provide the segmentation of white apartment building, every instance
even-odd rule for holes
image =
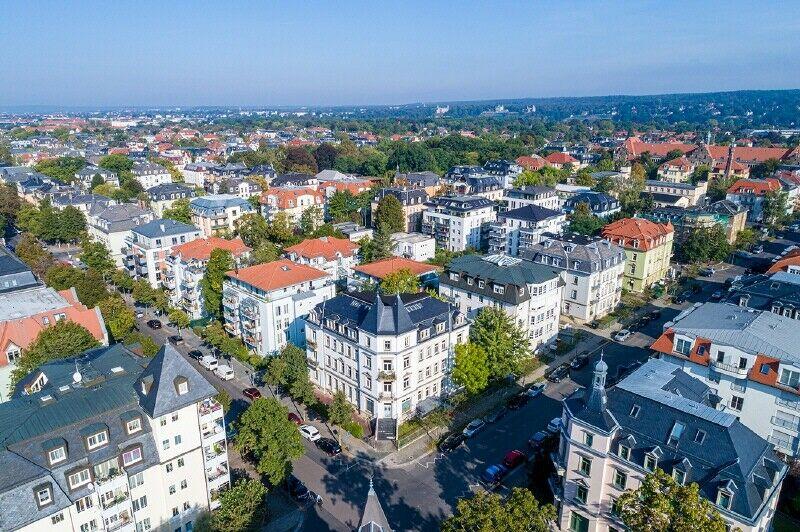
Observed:
[[[216,237],[199,238],[172,248],[165,260],[165,268],[162,278],[162,284],[173,306],[177,307],[185,311],[192,320],[200,319],[207,315],[204,305],[203,293],[200,282],[205,274],[206,265],[214,249],[223,249],[230,252],[237,266],[241,267],[249,258],[251,249],[238,238],[229,240]]]
[[[229,194],[218,194],[198,197],[190,199],[190,207],[192,223],[201,229],[203,236],[208,237],[218,235],[230,234],[234,232],[237,220],[246,214],[255,212],[255,208],[245,199]]]
[[[217,495],[231,484],[222,407],[212,399],[218,391],[171,346],[164,346],[152,360],[140,358],[120,344],[90,350],[74,360],[46,363],[20,382],[11,401],[0,404],[2,442],[0,463],[5,473],[0,480],[0,529],[7,531],[57,531],[82,532],[99,530],[128,532],[150,530],[191,531],[198,514],[218,506]]]
[[[771,530],[782,483],[789,469],[763,438],[737,420],[734,414],[715,410],[714,390],[683,372],[679,367],[664,361],[652,359],[613,387],[605,389],[608,366],[602,359],[595,366],[591,387],[577,391],[564,400],[559,449],[551,455],[557,473],[549,480],[558,508],[557,529],[573,532],[601,532],[627,530],[618,513],[617,501],[625,491],[638,489],[646,476],[657,468],[672,476],[679,485],[698,484],[700,497],[707,499],[720,514],[728,530],[759,532]]]
[[[566,214],[559,210],[553,210],[530,204],[498,215],[498,219],[489,226],[488,248],[490,253],[503,253],[513,256],[517,256],[525,250],[529,249],[540,241],[544,233],[559,234],[563,231],[566,224]]]
[[[352,275],[353,267],[359,263],[358,254],[359,246],[348,239],[341,239],[334,237],[322,237],[314,239],[307,239],[300,243],[283,249],[285,256],[290,260],[297,263],[308,265],[325,272],[332,276],[335,281],[345,281]]]
[[[791,457],[800,456],[800,357],[796,348],[800,343],[800,330],[797,319],[776,314],[767,310],[761,311],[725,303],[707,303],[683,312],[672,322],[665,323],[665,331],[650,347],[664,359],[679,365],[688,373],[713,389],[720,398],[719,408],[737,417],[743,424],[774,445],[778,451]]]
[[[378,420],[378,435],[396,436],[396,426],[421,411],[426,412],[438,405],[439,399],[453,390],[449,377],[454,357],[454,345],[468,340],[469,320],[453,306],[423,293],[387,296],[374,293],[353,292],[343,294],[317,305],[309,315],[306,324],[307,354],[311,377],[316,386],[331,394],[341,390],[358,410]]]
[[[559,210],[561,206],[561,201],[554,188],[543,186],[523,186],[525,187],[505,189],[504,198],[507,204],[507,210],[512,210],[529,205],[535,205],[544,208],[554,210]]]
[[[207,178],[211,175],[211,169],[217,165],[211,162],[198,162],[196,163],[189,163],[184,166],[181,172],[184,177],[184,182],[188,185],[204,188],[206,183]]]
[[[172,177],[168,170],[159,164],[148,161],[134,161],[131,171],[134,177],[142,186],[146,190],[159,185],[172,182]]]
[[[420,262],[423,262],[434,257],[435,253],[435,245],[436,243],[434,238],[420,233],[410,233],[398,232],[391,235],[391,239],[394,245],[392,252],[394,256],[403,257]]]
[[[544,233],[540,242],[524,252],[522,256],[531,261],[549,266],[559,271],[564,285],[561,311],[563,315],[585,322],[601,318],[614,310],[619,303],[621,298],[625,260],[625,250],[605,239],[572,233],[557,235]]]
[[[152,221],[154,217],[152,212],[141,208],[133,204],[124,203],[113,205],[103,208],[99,205],[91,210],[87,216],[87,232],[90,238],[105,245],[118,267],[122,267],[128,245],[131,229]]]
[[[225,327],[229,333],[241,337],[247,346],[261,356],[265,356],[277,353],[288,343],[305,347],[305,318],[316,305],[335,296],[335,285],[331,275],[321,270],[285,259],[228,272],[223,285],[223,304]]]
[[[557,269],[504,255],[491,255],[487,256],[467,255],[452,260],[440,277],[439,294],[457,305],[461,312],[472,318],[484,307],[493,307],[502,309],[525,331],[529,339],[531,351],[535,353],[556,339],[561,312],[562,282]]]
[[[132,229],[126,241],[127,246],[126,250],[125,265],[131,276],[137,279],[146,279],[154,289],[159,287],[165,274],[166,268],[166,259],[172,247],[200,238],[200,231],[197,227],[168,219],[158,219]]]
[[[437,245],[450,251],[463,251],[469,248],[480,249],[484,240],[484,234],[489,223],[495,220],[494,202],[485,198],[477,196],[440,196],[431,198],[425,204],[426,210],[422,211],[422,233],[434,237]]]

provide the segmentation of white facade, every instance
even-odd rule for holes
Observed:
[[[503,253],[513,256],[518,256],[523,250],[528,249],[540,242],[544,233],[561,234],[566,224],[566,214],[553,211],[553,215],[541,218],[501,214],[499,219],[490,225],[489,234],[489,253]],[[534,205],[532,209],[538,209]]]
[[[148,211],[144,211],[132,205],[113,205],[107,209],[96,213],[92,213],[87,216],[87,233],[91,239],[101,243],[109,250],[111,258],[115,261],[117,267],[122,267],[132,228],[150,222],[153,218],[153,214]],[[121,211],[126,209],[135,210],[130,216],[121,217],[112,215],[112,211]]]
[[[407,233],[399,232],[391,234],[391,239],[394,244],[394,248],[392,252],[395,256],[404,257],[416,261],[423,262],[434,257],[435,253],[435,238],[418,233]]]
[[[171,174],[165,168],[155,164],[149,163],[135,164],[131,171],[136,179],[142,186],[146,190],[159,185],[172,182]]]
[[[195,227],[182,224],[183,230],[166,232],[167,225],[171,220],[157,220],[142,227],[147,228],[152,228],[154,223],[165,222],[156,228],[156,232],[152,233],[148,231],[143,232],[140,228],[134,229],[126,239],[127,251],[125,261],[129,272],[133,277],[146,279],[153,288],[158,288],[162,282],[162,278],[167,268],[166,259],[172,247],[191,241],[200,237],[200,231]]]
[[[491,201],[474,196],[450,198],[438,203],[428,204],[428,208],[422,212],[422,233],[434,237],[439,246],[450,251],[463,251],[469,248],[480,249],[482,241],[482,233],[484,225],[494,221],[496,217],[494,205]]]

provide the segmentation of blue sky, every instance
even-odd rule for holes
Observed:
[[[0,3],[0,106],[31,105],[100,106],[137,105],[301,105],[377,104],[501,98],[680,92],[800,87],[800,1],[716,2],[608,2],[330,1],[241,2],[229,1],[61,1],[5,0]]]

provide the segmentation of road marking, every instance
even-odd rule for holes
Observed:
[[[445,459],[447,457],[442,453],[438,453],[432,457],[432,460],[427,460],[423,463],[420,462],[419,459],[415,461],[415,464],[425,469],[429,469],[433,465],[435,465],[436,461]]]

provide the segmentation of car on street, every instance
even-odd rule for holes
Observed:
[[[320,432],[314,426],[310,425],[303,425],[298,429],[302,437],[312,442],[313,442],[321,438]]]
[[[188,352],[188,356],[193,359],[200,361],[204,356],[203,352],[199,350],[192,350]]]
[[[661,316],[661,311],[659,310],[653,310],[648,314],[651,319],[652,320],[656,320],[660,318]]]
[[[529,397],[534,398],[541,394],[545,391],[547,384],[546,382],[539,382],[534,384],[529,388],[525,392]]]
[[[613,339],[618,342],[623,343],[632,335],[631,331],[627,329],[622,329],[618,331],[613,335]]]
[[[752,253],[755,254],[760,254],[764,252],[764,248],[763,245],[757,245],[752,249]]]
[[[137,310],[136,313],[136,318],[143,318],[145,314],[144,313],[143,311],[139,310]]]
[[[218,366],[218,361],[214,356],[206,355],[200,359],[200,365],[207,370],[211,371],[215,370]]]
[[[182,336],[178,335],[170,335],[168,339],[171,344],[176,345],[180,345],[184,343],[184,340]]]
[[[451,452],[459,447],[463,444],[465,440],[465,436],[461,433],[451,433],[441,441],[438,447],[441,452],[447,453]]]
[[[243,395],[249,399],[252,400],[262,397],[262,394],[257,388],[251,387],[243,390]]]
[[[302,418],[298,414],[291,412],[286,416],[288,420],[293,422],[295,425],[299,426],[303,425],[304,422]]]
[[[526,393],[522,392],[515,395],[510,398],[507,404],[508,409],[512,410],[516,410],[527,404],[530,398]]]
[[[498,421],[504,417],[508,413],[508,409],[504,407],[499,407],[486,416],[485,416],[484,420],[489,424],[494,423]]]
[[[310,492],[303,482],[293,475],[290,474],[287,478],[286,482],[287,490],[292,498],[299,501],[307,498]]]
[[[485,422],[481,419],[474,419],[464,428],[462,433],[466,438],[470,438],[477,434],[481,430],[485,427]]]
[[[580,370],[588,364],[589,358],[588,354],[580,354],[571,360],[570,364],[570,368],[576,370]]]
[[[559,366],[550,372],[546,377],[549,381],[557,383],[568,376],[569,372],[569,365],[565,363]]]
[[[508,469],[504,466],[500,464],[495,464],[486,468],[486,469],[481,476],[481,480],[490,487],[496,487],[508,473]]]
[[[702,268],[699,272],[700,275],[706,277],[713,276],[716,272],[715,268],[709,267],[705,267],[707,268]]]
[[[233,370],[230,366],[226,365],[218,365],[214,370],[214,374],[218,376],[221,380],[225,380],[225,381],[233,379],[235,375]]]
[[[503,465],[510,470],[525,462],[527,460],[527,456],[521,451],[517,450],[507,452],[503,460]]]
[[[722,290],[717,290],[711,295],[711,299],[717,301],[721,299],[722,299],[723,295],[724,295]]]
[[[316,440],[314,442],[317,447],[329,456],[335,456],[341,453],[342,450],[340,445],[332,438],[323,437]]]
[[[549,435],[546,431],[537,431],[528,441],[529,447],[535,451],[538,451],[543,446]]]
[[[147,321],[147,325],[152,329],[161,329],[162,325],[160,321],[156,319],[152,319],[152,320]]]
[[[546,431],[552,434],[556,434],[556,433],[560,432],[561,428],[562,428],[563,422],[562,418],[558,417],[553,419],[547,424]]]

